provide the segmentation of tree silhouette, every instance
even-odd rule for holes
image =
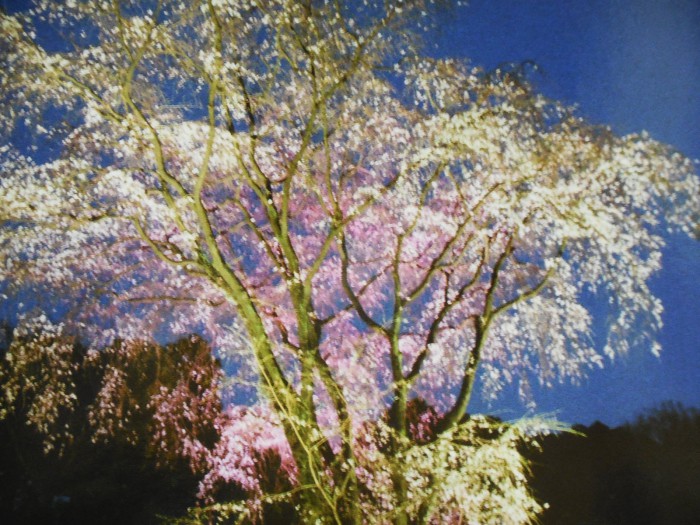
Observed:
[[[549,505],[540,518],[543,525],[614,524],[637,524],[660,525],[669,523],[689,525],[697,522],[700,510],[696,495],[700,487],[699,445],[697,441],[699,417],[697,409],[688,409],[676,403],[667,402],[641,416],[634,423],[611,429],[598,421],[589,427],[575,426],[579,434],[566,433],[545,438],[542,443],[542,451],[532,455],[533,475],[532,485],[538,496]]]

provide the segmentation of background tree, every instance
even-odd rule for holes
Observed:
[[[554,525],[594,523],[599,524],[638,524],[659,525],[667,523],[690,524],[697,522],[700,511],[700,505],[695,496],[700,486],[700,457],[697,439],[700,416],[697,411],[675,403],[665,403],[643,414],[633,423],[610,429],[598,421],[588,427],[575,425],[576,432],[549,436],[542,440],[542,450],[532,456],[533,477],[531,485],[541,499],[550,503],[539,519],[545,525]]]
[[[0,438],[4,446],[0,458],[0,510],[6,523],[70,523],[89,521],[112,523],[160,523],[155,514],[178,515],[194,504],[197,484],[208,470],[224,417],[218,395],[220,368],[201,339],[190,337],[163,348],[154,344],[118,342],[100,352],[89,352],[44,318],[15,329],[10,346],[3,349],[0,364]]]
[[[214,359],[207,344],[193,335],[166,347],[140,342],[119,342],[101,352],[92,354],[88,366],[100,369],[102,378],[100,389],[90,407],[88,418],[93,429],[95,441],[120,441],[145,448],[147,454],[163,465],[171,465],[183,460],[189,463],[194,473],[205,472],[209,452],[218,441],[221,407],[219,388],[220,366]]]
[[[29,13],[3,17],[3,112],[8,138],[3,154],[0,277],[51,290],[67,307],[81,301],[81,313],[71,317],[73,327],[98,341],[154,333],[179,335],[200,327],[217,348],[235,357],[237,398],[253,397],[257,383],[271,421],[280,428],[295,469],[295,492],[304,523],[433,522],[464,516],[478,522],[525,522],[540,509],[528,492],[516,443],[532,433],[515,425],[484,442],[486,419],[465,416],[479,367],[487,397],[513,382],[526,400],[532,379],[545,385],[579,377],[605,360],[589,341],[591,318],[580,297],[591,291],[609,299],[614,317],[603,354],[612,356],[636,345],[652,345],[662,308],[646,284],[660,265],[660,226],[688,231],[697,224],[699,184],[690,161],[645,135],[615,136],[607,129],[589,125],[566,108],[536,94],[517,70],[482,71],[462,63],[419,58],[410,29],[420,27],[426,7],[420,2],[324,2],[211,0],[204,2],[41,2]],[[420,395],[438,414],[427,442],[417,441],[410,431],[410,402]],[[37,137],[36,154],[17,138],[27,132]],[[54,28],[63,43],[46,43],[45,28]]]
[[[72,442],[76,428],[75,414],[78,403],[78,368],[84,354],[73,338],[64,335],[60,326],[51,325],[45,317],[41,316],[33,321],[23,323],[22,327],[12,333],[12,341],[7,348],[3,348],[3,359],[0,365],[0,385],[2,396],[0,403],[0,421],[10,419],[12,423],[8,430],[25,425],[31,427],[40,440],[44,453],[55,452],[59,454]],[[16,443],[22,440],[12,439]],[[39,326],[40,332],[34,331]]]

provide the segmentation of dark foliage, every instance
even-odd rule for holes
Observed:
[[[542,525],[697,525],[700,521],[700,411],[684,408],[678,404],[667,403],[641,417],[633,424],[611,429],[598,421],[589,427],[575,426],[579,434],[563,434],[546,438],[543,444],[543,452],[533,458],[533,486],[539,498],[550,505],[541,518]]]
[[[187,507],[193,505],[197,481],[185,465],[171,467],[167,469],[157,468],[154,462],[133,448],[114,446],[100,446],[84,443],[71,447],[71,455],[59,458],[43,455],[40,444],[24,442],[20,446],[22,455],[16,453],[16,448],[4,446],[0,460],[2,464],[0,475],[0,510],[5,524],[70,524],[89,523],[112,524],[159,524],[158,515],[176,515],[184,513]],[[3,443],[7,443],[6,424],[0,430]]]

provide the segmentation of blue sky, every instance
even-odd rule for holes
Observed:
[[[509,62],[535,61],[541,71],[532,78],[544,95],[578,106],[580,115],[595,123],[608,124],[619,134],[647,130],[656,139],[671,144],[691,158],[700,159],[700,0],[472,0],[468,6],[444,11],[434,34],[428,36],[431,52],[437,55],[469,58],[474,64],[490,68]],[[578,387],[566,386],[537,393],[537,412],[556,412],[563,421],[589,423],[597,419],[611,425],[619,424],[664,400],[678,400],[689,406],[700,406],[700,242],[673,235],[664,253],[663,270],[653,282],[653,289],[665,305],[664,327],[659,337],[664,349],[659,359],[644,351],[633,352],[596,373]],[[525,410],[512,397],[490,407],[504,418],[518,417]],[[604,323],[597,323],[596,338],[604,336]],[[473,407],[488,410],[483,404]]]

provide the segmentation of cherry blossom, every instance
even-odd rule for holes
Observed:
[[[74,341],[63,334],[61,326],[49,322],[44,316],[24,319],[21,328],[15,331],[12,342],[4,357],[4,362],[0,368],[0,386],[3,398],[0,404],[0,421],[12,414],[33,428],[42,438],[44,453],[55,452],[62,453],[64,449],[73,439],[72,431],[69,422],[77,404],[76,386],[74,378],[76,367],[74,356]]]

